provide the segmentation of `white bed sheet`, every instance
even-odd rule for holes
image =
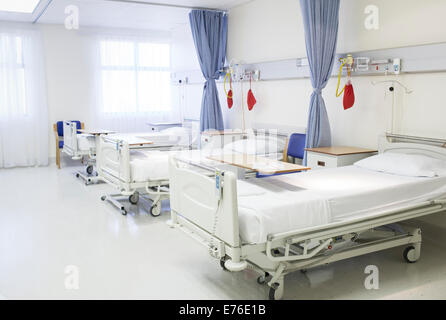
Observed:
[[[375,215],[385,210],[404,207],[408,205],[446,195],[446,176],[431,178],[410,177],[400,176],[372,171],[352,166],[320,170],[261,179],[238,181],[238,199],[240,234],[243,241],[249,243],[261,243],[266,241],[268,234],[279,233],[348,220],[369,215]]]
[[[213,160],[207,159],[208,156],[213,155],[219,155],[225,151],[222,149],[202,150],[199,149],[195,150],[173,151],[140,150],[132,150],[130,154],[131,159],[130,164],[131,176],[132,182],[142,182],[160,180],[169,180],[168,167],[168,161],[169,155],[176,155],[183,159],[209,166],[219,168],[222,170],[231,170],[230,166]],[[281,159],[282,154],[271,153],[266,156],[272,159]]]
[[[130,171],[131,169],[131,178],[133,182],[143,182],[155,180],[168,180],[168,158],[170,152],[152,151],[137,151],[135,152],[131,152]]]

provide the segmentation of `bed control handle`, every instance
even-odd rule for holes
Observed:
[[[319,161],[317,162],[318,166],[325,167],[326,164],[325,161]]]

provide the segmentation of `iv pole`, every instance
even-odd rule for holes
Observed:
[[[402,87],[405,91],[406,94],[411,94],[414,90],[410,89],[398,80],[394,79],[395,80],[391,80],[373,81],[371,82],[374,86],[378,84],[385,83],[391,83],[392,85],[389,89],[392,94],[392,107],[391,126],[391,134],[395,133],[394,132],[395,118],[394,120],[395,112],[395,96],[394,85],[397,84]]]

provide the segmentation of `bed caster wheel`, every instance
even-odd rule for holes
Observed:
[[[279,283],[273,283],[269,291],[269,300],[281,300],[283,295],[283,287],[281,287]]]
[[[139,201],[139,193],[134,193],[133,195],[129,196],[129,202],[133,205],[137,205]]]
[[[94,166],[91,165],[87,166],[86,170],[87,174],[91,175],[93,172],[93,167]]]
[[[100,199],[103,201],[107,200],[106,199],[106,196],[102,196]]]
[[[121,213],[124,217],[125,216],[127,215],[127,211],[125,209],[121,209]]]
[[[151,209],[150,210],[150,214],[155,217],[158,217],[161,213],[161,204],[155,204],[157,205],[152,205]]]
[[[80,176],[80,174],[78,173],[76,173],[76,178],[79,178]]]
[[[410,246],[404,249],[403,256],[406,262],[410,263],[414,263],[418,261],[419,257],[419,253],[418,255],[414,246]]]
[[[266,283],[267,277],[269,277],[269,273],[265,273],[265,275],[262,275],[257,278],[257,283],[262,285]]]
[[[220,260],[220,264],[221,268],[225,271],[229,271],[228,270],[225,265],[226,259],[227,258],[221,258]]]

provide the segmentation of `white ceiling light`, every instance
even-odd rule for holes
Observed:
[[[0,3],[0,11],[3,11],[19,13],[32,13],[40,2],[40,0],[1,0]]]

